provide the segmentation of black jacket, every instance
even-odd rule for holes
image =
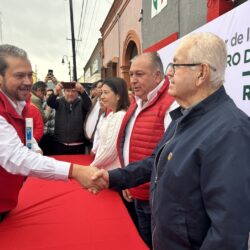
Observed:
[[[48,105],[56,110],[55,119],[55,126],[54,137],[56,141],[63,143],[67,143],[84,142],[85,138],[83,128],[83,124],[85,120],[87,113],[91,106],[91,101],[87,94],[85,91],[72,103],[68,103],[64,97],[57,98],[59,97],[53,94],[48,98],[47,103]]]
[[[250,230],[250,155],[249,151],[250,139],[250,120],[245,113],[238,109],[230,98],[225,92],[224,87],[222,87],[183,115],[180,108],[171,112],[173,121],[159,144],[152,155],[144,160],[130,165],[125,168],[110,171],[110,187],[128,188],[149,181],[151,175],[152,234],[154,250],[185,250],[189,249],[214,250],[247,250],[248,234]]]

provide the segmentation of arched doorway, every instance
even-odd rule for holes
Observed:
[[[122,76],[125,80],[127,83],[128,87],[130,87],[129,73],[130,63],[131,59],[135,56],[139,54],[141,54],[141,45],[139,38],[136,33],[137,32],[130,30],[132,31],[129,31],[125,40],[123,48],[122,62],[121,71]]]

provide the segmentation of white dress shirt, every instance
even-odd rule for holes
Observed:
[[[155,98],[158,92],[161,88],[163,85],[165,80],[164,80],[154,89],[150,92],[148,93],[147,98],[147,102],[143,102],[140,98],[135,96],[135,100],[137,104],[137,107],[135,111],[128,122],[125,132],[125,138],[123,150],[123,154],[124,164],[125,166],[129,164],[129,151],[131,134],[134,126],[135,121],[137,117],[143,109],[145,109],[150,102]],[[176,101],[174,101],[166,112],[164,119],[164,125],[165,131],[171,122],[171,117],[169,116],[169,112],[173,110],[179,106]]]
[[[98,99],[95,104],[93,108],[90,112],[87,118],[85,126],[85,132],[88,139],[91,139],[97,122],[99,117],[99,113],[100,107],[99,99]]]
[[[96,129],[95,133],[94,134],[93,145],[91,151],[95,154],[96,154],[98,147],[100,143],[100,129],[103,122],[105,121],[106,117],[105,118],[106,114],[104,113],[103,112],[100,116]]]
[[[27,176],[33,176],[41,178],[50,179],[56,179],[67,180],[68,178],[70,163],[55,160],[55,159],[43,156],[27,148],[21,141],[14,127],[10,124],[7,121],[4,117],[0,115],[0,165],[7,171],[13,174],[17,174]],[[17,104],[13,103],[10,99],[10,102],[18,113],[21,114],[23,109],[25,105],[25,102],[17,102]],[[34,150],[39,148],[35,139],[33,140],[34,144]]]

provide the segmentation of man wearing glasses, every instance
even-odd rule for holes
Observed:
[[[227,59],[226,45],[223,40],[211,33],[197,33],[188,36],[182,40],[174,55],[173,62],[168,65],[167,72],[170,82],[168,93],[176,99],[180,107],[170,113],[172,121],[163,138],[156,148],[151,156],[142,161],[131,164],[124,168],[110,171],[99,170],[92,179],[103,178],[109,187],[128,188],[151,180],[152,237],[154,250],[172,249],[177,250],[192,249],[213,250],[232,250],[247,249],[248,235],[250,228],[250,156],[249,152],[250,132],[250,121],[248,116],[236,107],[233,101],[226,93],[223,85]]]

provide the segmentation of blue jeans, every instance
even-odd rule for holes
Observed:
[[[148,246],[152,249],[152,243],[151,224],[151,210],[149,201],[135,199],[134,202],[135,210],[137,215],[139,232],[142,238]]]

